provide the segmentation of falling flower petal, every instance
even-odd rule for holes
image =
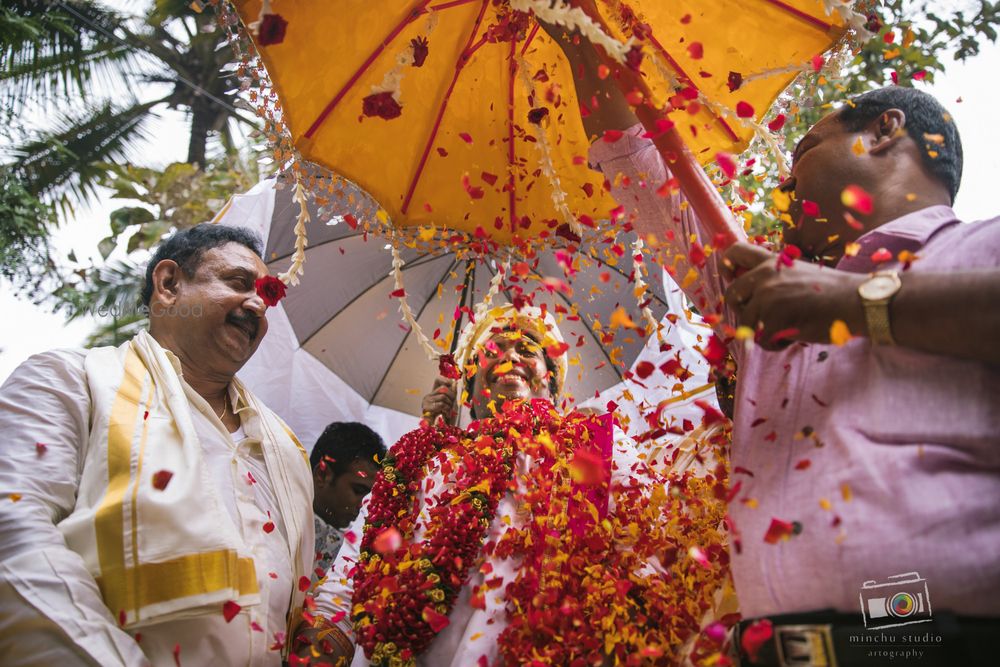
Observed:
[[[227,623],[231,622],[234,617],[239,613],[242,608],[239,604],[233,601],[226,601],[223,606],[223,615]]]
[[[402,538],[400,532],[394,527],[390,526],[377,535],[374,540],[372,548],[377,552],[384,555],[395,551],[402,545]]]
[[[653,373],[656,368],[654,364],[648,361],[642,361],[636,366],[635,373],[641,379],[646,379]]]
[[[881,263],[891,261],[893,257],[892,253],[885,248],[880,248],[871,255],[871,261],[875,263]]]
[[[795,532],[795,527],[793,523],[780,520],[776,518],[772,518],[771,524],[768,528],[764,537],[764,541],[769,544],[775,544],[782,540],[788,540]]]
[[[873,209],[873,200],[869,193],[859,186],[852,184],[845,187],[841,194],[841,200],[842,204],[863,215],[870,215]]]
[[[257,41],[260,46],[268,46],[282,43],[284,40],[288,23],[283,17],[277,14],[265,14],[262,18],[258,26],[257,33]]]
[[[422,611],[421,615],[424,621],[428,623],[432,630],[437,633],[441,632],[446,627],[450,624],[448,616],[439,613],[427,605]]]
[[[720,151],[716,153],[715,159],[717,164],[726,177],[731,179],[735,177],[737,169],[735,157],[728,153]]]
[[[853,337],[846,324],[843,320],[838,319],[833,322],[830,328],[830,340],[833,345],[842,346],[848,342]]]
[[[162,491],[167,487],[173,475],[172,471],[163,470],[155,472],[152,478],[152,484],[155,489]]]
[[[769,641],[773,635],[773,625],[771,620],[767,619],[762,619],[752,623],[741,632],[740,639],[741,648],[752,661],[756,662],[758,654],[763,645]]]
[[[748,103],[744,101],[739,101],[736,106],[737,116],[741,118],[750,118],[755,115],[755,111],[753,106]]]

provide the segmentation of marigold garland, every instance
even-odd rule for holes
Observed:
[[[547,400],[506,404],[500,414],[461,430],[450,426],[424,427],[405,435],[387,456],[373,488],[359,562],[354,577],[353,619],[357,641],[373,665],[410,666],[448,624],[447,616],[472,570],[485,556],[520,559],[518,574],[503,588],[509,624],[498,640],[503,663],[510,665],[586,665],[612,655],[620,664],[663,663],[676,661],[683,646],[698,639],[701,652],[716,652],[718,645],[699,636],[700,623],[729,567],[722,528],[726,475],[723,465],[706,478],[679,476],[669,482],[646,469],[633,471],[631,483],[609,486],[607,478],[587,468],[601,469],[590,446],[597,418],[574,412],[561,417]],[[420,508],[419,492],[434,457],[455,462],[449,481],[430,510],[423,539],[413,541]],[[515,488],[527,489],[519,500],[533,516],[484,546],[484,539],[502,495]],[[514,480],[514,460],[519,453],[535,461],[523,479]],[[378,551],[384,531],[397,530],[402,542],[396,549]],[[499,592],[479,590],[472,597]]]

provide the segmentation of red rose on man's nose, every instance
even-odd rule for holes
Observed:
[[[261,297],[265,304],[270,307],[275,306],[286,294],[286,286],[281,280],[273,276],[266,276],[255,280],[255,288],[257,295]]]

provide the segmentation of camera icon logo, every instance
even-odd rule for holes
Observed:
[[[859,596],[863,616],[864,626],[869,629],[894,627],[932,621],[931,604],[926,580],[916,572],[887,576],[887,581],[880,583],[873,580],[863,582]]]

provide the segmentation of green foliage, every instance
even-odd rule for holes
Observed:
[[[129,204],[110,213],[111,235],[101,241],[99,248],[105,261],[115,251],[124,251],[125,259],[114,259],[80,272],[78,279],[67,285],[59,295],[60,306],[74,319],[86,313],[96,313],[102,323],[89,339],[88,345],[117,344],[148,323],[143,313],[137,310],[150,252],[164,237],[175,231],[210,221],[232,194],[248,190],[260,179],[255,163],[244,164],[236,157],[224,156],[213,161],[203,170],[186,163],[174,163],[162,170],[127,165],[103,165],[105,175],[101,185],[110,189],[115,199],[128,200]]]
[[[144,17],[125,17],[95,0],[71,0],[64,2],[13,1],[0,10],[0,98],[5,109],[74,109],[73,113],[48,113],[55,121],[40,129],[30,126],[25,116],[40,117],[44,114],[9,113],[7,135],[14,145],[7,147],[17,176],[29,192],[47,201],[58,202],[65,212],[96,195],[95,186],[103,179],[102,163],[127,161],[144,138],[143,125],[159,109],[170,107],[189,111],[191,132],[187,162],[205,166],[209,137],[217,138],[228,152],[234,151],[228,123],[235,120],[253,125],[255,121],[240,115],[227,98],[235,87],[232,77],[219,72],[230,56],[229,49],[219,48],[220,35],[211,12],[196,13],[188,3],[171,0],[148,1]],[[120,90],[130,91],[123,100]]]
[[[7,169],[0,168],[0,276],[9,281],[16,290],[36,299],[44,289],[48,271],[53,264],[48,243],[48,236],[55,219],[53,211],[29,193]]]

